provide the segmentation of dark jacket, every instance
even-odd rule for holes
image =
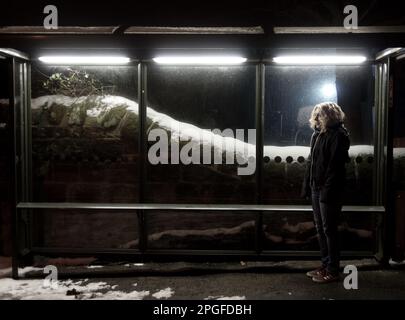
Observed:
[[[307,168],[303,184],[302,193],[302,197],[310,197],[311,192],[311,188],[320,191],[320,202],[340,202],[345,182],[345,164],[349,159],[348,151],[350,146],[350,142],[349,135],[345,127],[340,123],[328,128],[325,132],[320,132],[319,130],[315,130],[311,138],[310,149],[310,153],[307,164]]]

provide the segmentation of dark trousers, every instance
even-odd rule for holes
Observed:
[[[328,271],[334,274],[339,273],[340,254],[338,234],[338,227],[340,218],[342,203],[328,203],[320,202],[320,191],[312,189],[312,204],[316,229],[317,230],[320,248],[322,265],[327,268]]]

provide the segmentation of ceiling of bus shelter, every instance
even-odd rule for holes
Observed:
[[[401,9],[401,1],[361,0],[337,0],[333,1],[319,0],[310,0],[304,1],[294,0],[260,1],[254,0],[241,2],[228,0],[204,0],[197,1],[171,0],[161,1],[151,0],[147,1],[129,0],[104,1],[86,0],[53,1],[45,0],[32,1],[24,0],[2,0],[0,4],[0,26],[42,26],[44,17],[43,8],[49,4],[55,5],[58,10],[59,26],[197,26],[210,26],[214,27],[225,26],[262,26],[267,33],[275,26],[342,26],[342,22],[345,16],[342,9],[349,4],[356,5],[358,10],[359,26],[393,26],[405,24],[405,11]]]

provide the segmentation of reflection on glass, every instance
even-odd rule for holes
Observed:
[[[35,66],[33,76],[32,123],[33,183],[34,201],[107,202],[134,202],[138,200],[138,114],[136,73],[133,67],[53,67]],[[155,155],[168,164],[154,163],[148,157],[155,144],[148,140],[148,155],[145,179],[145,202],[166,203],[240,203],[253,204],[257,202],[256,174],[238,175],[239,163],[229,164],[221,148],[229,146],[234,147],[232,156],[248,160],[255,155],[256,142],[248,140],[248,130],[256,127],[255,66],[201,67],[179,67],[150,65],[147,70],[146,137],[157,129],[167,135],[168,149],[160,149]],[[309,115],[314,105],[325,100],[334,101],[341,105],[347,116],[346,124],[351,134],[350,162],[347,166],[346,204],[371,204],[374,163],[372,104],[373,98],[373,76],[371,67],[306,67],[266,66],[266,97],[264,115],[263,199],[265,203],[295,204],[304,203],[299,197],[309,151],[309,142],[312,132],[308,124]],[[236,214],[205,212],[147,212],[148,249],[252,249],[254,245],[254,214]],[[53,246],[137,248],[138,242],[136,214],[101,212],[90,214],[72,211],[61,214],[44,213],[36,221],[39,232],[36,241],[41,245]],[[315,230],[310,215],[287,212],[268,215],[264,218],[265,247],[271,250],[307,249],[316,250]],[[358,221],[352,216],[341,227],[345,243],[358,240],[358,249],[371,248],[374,237],[373,217]],[[241,136],[221,137],[213,132],[214,128],[234,135],[238,129],[245,133]],[[182,155],[201,162],[186,164],[178,160]],[[205,162],[205,147],[209,147],[211,162]],[[219,154],[222,162],[214,163],[214,156]],[[184,148],[191,142],[195,142],[189,150]]]
[[[52,210],[34,210],[33,214],[34,220],[34,246],[57,248],[101,248],[134,249],[139,247],[139,239],[137,213],[133,212],[113,212],[105,210],[99,210],[95,212],[80,210],[69,209],[60,211]]]
[[[278,213],[264,214],[263,223],[264,238],[263,250],[298,250],[315,251],[319,250],[319,246],[312,213],[297,213],[289,212],[288,214],[282,213]],[[365,251],[374,252],[376,249],[376,233],[377,215],[363,215],[356,213],[343,213],[339,227],[341,251]]]
[[[147,170],[147,201],[166,203],[255,203],[255,174],[245,175],[238,174],[237,155],[242,155],[246,147],[246,160],[255,154],[255,142],[248,144],[248,129],[255,129],[255,67],[166,67],[151,66],[148,70],[148,91],[147,132],[148,136],[155,129],[162,129],[167,133],[169,145],[164,155],[170,164],[152,163],[149,158]],[[187,164],[173,158],[184,152],[191,157],[196,155],[197,161]],[[234,148],[231,153],[233,164],[226,163],[225,154],[220,151],[223,146]],[[215,128],[222,132],[228,130],[233,136],[226,139],[212,133]],[[149,142],[149,156],[154,149],[154,143]],[[214,155],[218,155],[222,163],[214,163]],[[185,147],[190,142],[194,143],[194,148],[189,150]],[[241,137],[237,137],[236,128],[244,133]],[[207,161],[203,160],[204,155],[213,156]]]
[[[300,193],[306,166],[306,160],[309,154],[309,145],[312,132],[308,120],[314,105],[324,101],[330,101],[338,103],[346,114],[346,126],[350,132],[351,146],[349,151],[350,161],[347,165],[347,179],[345,204],[357,204],[361,205],[372,204],[373,172],[374,168],[373,125],[372,112],[374,87],[372,66],[305,66],[301,67],[283,66],[266,66],[266,91],[264,129],[264,182],[263,197],[266,203],[294,204],[304,202],[300,198]]]
[[[162,212],[148,212],[147,216],[148,234],[148,249],[184,249],[207,250],[254,250],[255,230],[255,214],[240,212],[235,213],[223,212],[201,212],[197,211],[193,212]]]
[[[138,127],[137,76],[136,69],[130,66],[98,67],[73,66],[69,67],[51,67],[39,65],[33,66],[32,85],[32,121],[33,189],[35,201],[102,202],[137,202],[138,186],[137,172],[138,154]]]

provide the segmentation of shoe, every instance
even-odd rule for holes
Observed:
[[[326,267],[322,266],[314,270],[308,271],[306,274],[307,276],[313,278],[315,276],[317,276],[323,273],[326,269]]]
[[[320,274],[313,277],[312,280],[317,283],[328,283],[338,281],[340,280],[339,274],[333,274],[326,270]]]

